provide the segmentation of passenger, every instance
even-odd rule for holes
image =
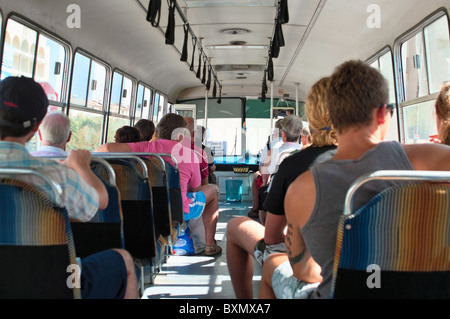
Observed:
[[[434,142],[450,145],[450,82],[446,82],[448,83],[444,84],[438,97],[435,105],[437,128],[438,126],[438,139]]]
[[[153,142],[123,143],[108,143],[97,148],[96,152],[108,152],[159,153],[172,154],[178,162],[178,166],[180,173],[180,184],[182,192],[184,216],[185,221],[198,218],[201,216],[204,224],[206,240],[206,244],[204,255],[213,256],[221,253],[222,249],[215,243],[215,234],[219,212],[218,207],[218,198],[219,190],[216,185],[201,185],[200,171],[199,166],[200,161],[197,154],[190,149],[190,137],[186,129],[186,122],[182,116],[173,113],[169,113],[164,116],[157,125],[156,130],[157,140]],[[188,141],[189,145],[183,145],[183,140]],[[170,157],[167,161],[171,162]]]
[[[66,152],[66,145],[70,140],[72,134],[71,129],[70,121],[66,114],[59,112],[50,112],[52,113],[47,113],[38,129],[38,135],[41,142],[41,147],[37,151],[31,152],[31,156],[67,156],[69,152]]]
[[[284,254],[271,255],[264,263],[259,298],[289,298],[296,297],[304,284],[320,282],[319,286],[311,293],[310,298],[330,298],[332,271],[335,252],[338,221],[343,212],[345,197],[350,185],[360,176],[380,170],[427,170],[446,171],[450,170],[450,146],[434,144],[401,145],[397,142],[383,142],[393,115],[393,109],[388,105],[389,93],[387,82],[379,72],[362,61],[348,61],[337,68],[332,76],[327,102],[330,110],[330,116],[339,141],[337,153],[333,159],[317,165],[296,179],[289,187],[285,200],[285,208],[288,227],[286,242],[289,257]],[[399,183],[394,181],[378,181],[370,183],[357,198],[354,204],[355,209],[360,208],[384,188]]]
[[[0,82],[0,167],[15,167],[38,168],[44,171],[62,187],[62,200],[70,218],[85,222],[90,220],[98,210],[106,208],[108,201],[108,194],[104,185],[90,169],[91,152],[84,150],[71,151],[67,157],[61,164],[53,160],[32,157],[24,145],[33,137],[46,113],[49,103],[46,95],[41,86],[32,79],[23,77],[9,77]],[[138,298],[138,289],[134,263],[132,257],[127,251],[120,249],[112,249],[91,255],[81,260],[81,298],[88,299]],[[35,184],[33,179],[22,178],[45,191],[45,187],[39,184]]]
[[[286,247],[284,243],[286,224],[284,208],[284,197],[290,183],[311,166],[329,159],[336,153],[336,140],[335,133],[331,130],[323,130],[324,127],[331,127],[330,117],[323,99],[328,79],[321,79],[310,91],[306,105],[307,115],[312,132],[312,146],[307,149],[298,152],[285,159],[281,164],[271,183],[271,189],[264,204],[267,211],[267,218],[265,227],[258,222],[245,217],[235,218],[228,223],[227,232],[227,263],[231,279],[237,298],[253,299],[252,283],[253,271],[253,256],[262,265],[269,254],[286,251]]]
[[[302,131],[301,138],[302,149],[304,149],[310,146],[311,146],[312,142],[311,139],[310,130],[308,126],[304,126]]]
[[[197,133],[195,136],[195,144],[197,145],[201,145],[202,148],[206,155],[208,159],[208,183],[211,184],[217,184],[217,179],[215,173],[216,167],[214,163],[214,154],[211,148],[210,148],[204,144],[207,136],[206,137],[206,132],[207,132],[205,127],[198,125],[197,128]],[[201,134],[198,133],[201,132]]]
[[[134,127],[128,126],[123,126],[117,130],[115,134],[114,139],[116,143],[128,143],[137,142],[141,141],[140,133],[138,129]]]
[[[206,152],[203,151],[202,147],[202,143],[195,144],[197,134],[195,122],[194,118],[190,117],[184,117],[186,123],[186,127],[190,133],[191,149],[195,151],[201,159],[200,167],[201,181],[201,185],[207,185],[208,183],[209,168],[208,167],[208,158]]]
[[[140,141],[149,141],[152,139],[155,132],[155,125],[151,120],[145,119],[141,119],[136,123],[135,123],[134,127],[138,129],[140,134]]]
[[[266,210],[264,206],[264,202],[270,188],[271,180],[275,173],[276,173],[281,162],[293,152],[301,150],[302,146],[299,142],[303,126],[301,118],[292,115],[283,119],[281,125],[282,127],[281,132],[283,144],[277,148],[272,149],[266,161],[267,165],[264,165],[262,175],[266,174],[270,176],[268,179],[268,187],[261,187],[259,194],[259,214],[260,220],[263,225],[265,224]]]
[[[270,141],[270,137],[262,151],[261,155],[259,159],[259,169],[254,175],[252,183],[252,209],[248,213],[248,217],[258,219],[259,215],[260,202],[259,195],[261,188],[268,189],[269,179],[270,175],[260,173],[266,170],[265,166],[267,156],[271,154],[271,150],[279,148],[283,143],[281,135],[282,124],[282,118],[275,123],[275,128],[272,135],[272,141]]]

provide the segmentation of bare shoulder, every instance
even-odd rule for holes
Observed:
[[[288,188],[287,194],[290,193],[297,193],[303,191],[309,184],[310,183],[314,181],[313,178],[312,174],[310,170],[308,170],[299,176],[292,182]]]
[[[415,170],[441,170],[445,171],[450,170],[450,146],[441,144],[418,144],[408,145],[404,144],[406,145],[402,145],[412,165]]]

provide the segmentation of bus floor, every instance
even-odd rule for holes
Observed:
[[[228,271],[226,255],[226,229],[228,221],[234,217],[246,216],[252,206],[252,202],[241,202],[233,203],[221,201],[219,204],[219,217],[217,226],[216,237],[218,245],[222,247],[222,251],[221,255],[213,257],[199,256],[178,256],[172,255],[168,257],[167,262],[162,265],[160,273],[154,277],[152,284],[146,284],[142,299],[236,299]],[[254,263],[254,274],[253,278],[255,299],[257,297],[261,275],[261,268],[258,264]]]

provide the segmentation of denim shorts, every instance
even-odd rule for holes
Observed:
[[[199,191],[200,192],[191,193],[187,192],[187,196],[191,202],[189,204],[190,211],[189,214],[184,213],[184,220],[186,221],[199,218],[202,214],[204,210],[205,206],[206,200],[205,194],[203,192]]]
[[[312,293],[317,287],[319,283],[310,284],[299,280],[293,276],[293,271],[289,261],[286,261],[277,267],[274,272],[272,278],[272,282],[273,290],[277,299],[308,299]]]

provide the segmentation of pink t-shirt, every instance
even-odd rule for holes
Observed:
[[[132,153],[158,153],[171,154],[177,161],[178,167],[180,174],[180,184],[183,201],[183,210],[185,213],[189,213],[189,205],[190,201],[187,196],[188,189],[189,186],[193,188],[199,187],[201,184],[200,170],[198,156],[188,147],[184,147],[180,142],[165,139],[162,139],[151,142],[128,143]],[[175,165],[169,157],[165,158],[171,165]]]

